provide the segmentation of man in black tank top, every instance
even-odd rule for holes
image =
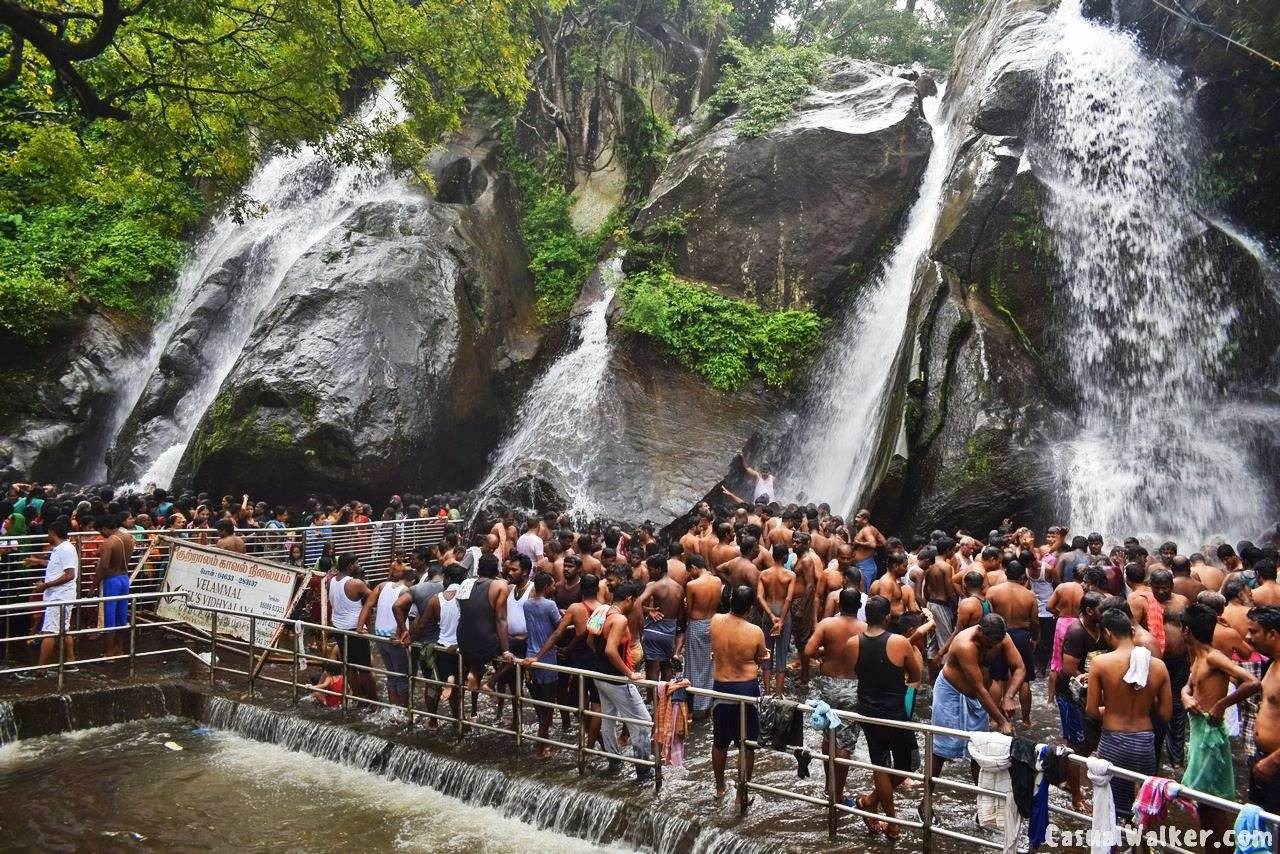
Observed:
[[[922,665],[909,640],[886,629],[892,606],[888,599],[877,595],[868,599],[865,610],[866,630],[848,641],[850,658],[858,679],[858,712],[866,716],[897,721],[908,721],[907,698],[907,683],[918,683],[922,675]],[[903,771],[910,770],[916,743],[913,731],[883,725],[863,724],[871,764]],[[858,808],[895,816],[894,791],[904,778],[882,770],[873,773],[874,791],[857,799]],[[899,825],[867,820],[868,829],[894,838],[898,835]]]
[[[507,583],[497,577],[499,565],[495,554],[483,554],[479,560],[478,575],[465,597],[461,590],[457,598],[459,609],[458,644],[467,673],[468,687],[474,691],[479,688],[487,665],[507,651],[508,643],[506,623]],[[473,694],[473,715],[477,695]]]

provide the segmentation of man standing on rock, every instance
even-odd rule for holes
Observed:
[[[721,602],[724,585],[718,576],[706,569],[705,562],[699,554],[688,558],[689,580],[685,587],[685,601],[686,625],[684,649],[684,673],[694,688],[712,689],[712,671],[710,631],[711,620],[716,613]],[[710,698],[695,694],[691,698],[691,709],[695,719],[705,717],[711,708],[712,702]]]
[[[742,721],[745,712],[745,739],[756,743],[760,736],[758,709],[754,701],[760,696],[759,665],[769,659],[764,634],[760,627],[748,621],[747,617],[756,598],[755,588],[742,585],[732,591],[729,614],[718,614],[712,618],[710,631],[714,669],[714,691],[742,696],[749,699],[743,710],[738,702],[717,700],[713,712],[713,740],[712,761],[717,799],[726,793],[725,773],[728,746],[735,744],[747,752],[745,763],[745,780],[751,780],[755,752],[742,742]],[[739,805],[745,809],[748,794],[743,786],[738,793]]]

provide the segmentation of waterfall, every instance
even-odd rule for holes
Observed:
[[[609,415],[612,410],[609,377],[612,343],[609,333],[608,312],[621,277],[622,253],[610,257],[599,269],[600,294],[581,315],[576,326],[576,342],[560,355],[524,396],[509,433],[492,456],[488,474],[478,490],[480,508],[501,489],[530,476],[545,478],[565,498],[569,509],[586,517],[599,515],[599,506],[595,500],[594,465],[616,423]]]
[[[166,316],[154,328],[147,356],[131,377],[104,429],[116,437],[152,388],[164,396],[163,412],[137,412],[142,420],[131,438],[113,452],[130,461],[128,473],[140,482],[169,486],[191,436],[238,359],[260,315],[269,307],[290,267],[362,203],[405,191],[385,167],[356,164],[334,165],[319,146],[306,145],[268,158],[258,169],[242,192],[259,211],[244,218],[225,212],[211,222],[180,273]],[[387,83],[362,106],[357,119],[363,126],[372,127],[402,121],[405,115],[393,83]],[[165,389],[174,368],[169,361],[195,368],[189,386]],[[203,338],[191,344],[182,337],[193,325],[203,327]],[[225,303],[207,304],[210,290],[222,290]],[[210,281],[225,271],[231,274],[228,281]]]
[[[936,225],[949,158],[948,130],[940,109],[941,91],[937,98],[926,98],[922,104],[932,132],[932,146],[916,201],[909,210],[903,234],[873,280],[844,311],[834,338],[825,346],[810,373],[812,379],[796,423],[782,452],[779,491],[800,500],[829,502],[836,514],[851,512],[870,484],[884,431],[895,376],[906,353],[908,315],[917,269],[930,247]]]
[[[426,787],[471,805],[491,808],[509,818],[540,828],[583,839],[595,844],[620,843],[660,854],[711,851],[731,851],[735,854],[762,854],[775,846],[748,841],[660,808],[637,809],[633,803],[550,781],[544,777],[530,778],[512,776],[472,761],[461,761],[334,724],[306,719],[214,696],[206,696],[201,720],[209,726],[359,769],[398,782]]]
[[[1044,220],[1052,232],[1060,279],[1054,316],[1063,364],[1081,404],[1069,440],[1059,450],[1072,528],[1119,536],[1174,537],[1193,548],[1208,534],[1252,536],[1264,527],[1268,497],[1264,479],[1255,476],[1242,426],[1221,411],[1228,332],[1237,315],[1222,271],[1207,252],[1195,251],[1207,228],[1198,214],[1195,190],[1200,159],[1199,133],[1172,69],[1144,55],[1132,35],[1083,18],[1079,0],[1065,0],[1056,15],[1061,38],[1046,70],[1029,151],[1035,170],[1049,188]]]
[[[16,741],[19,737],[12,702],[8,701],[0,701],[0,746]]]

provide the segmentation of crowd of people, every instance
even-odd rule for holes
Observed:
[[[509,695],[514,661],[524,663],[527,697],[574,706],[578,677],[531,665],[551,662],[617,679],[583,678],[591,709],[636,721],[653,721],[656,705],[634,680],[685,678],[692,687],[752,699],[793,690],[830,707],[887,721],[838,730],[836,751],[847,759],[861,736],[875,765],[900,771],[918,771],[921,744],[908,725],[922,696],[931,699],[927,721],[960,731],[1014,733],[1033,725],[1032,683],[1042,680],[1057,711],[1061,744],[1147,775],[1174,768],[1187,786],[1236,801],[1232,748],[1238,744],[1249,762],[1249,799],[1268,811],[1280,812],[1280,676],[1265,669],[1280,648],[1280,598],[1274,543],[1242,543],[1186,554],[1169,541],[1152,554],[1134,539],[1107,548],[1101,535],[1071,536],[1066,527],[1052,526],[1042,544],[1032,531],[1007,524],[981,538],[964,531],[931,533],[906,542],[881,534],[863,509],[848,524],[824,506],[785,507],[767,501],[739,502],[728,516],[700,504],[681,537],[663,543],[652,526],[596,526],[580,533],[570,517],[554,513],[496,519],[467,548],[455,538],[416,552],[376,588],[362,582],[357,562],[341,562],[328,581],[334,626],[377,636],[394,702],[405,702],[410,644],[428,644],[420,672],[449,686],[425,691],[426,711],[457,717],[465,694],[487,693]],[[739,705],[692,693],[693,725],[710,718],[716,795],[725,794],[728,751],[740,741]],[[650,729],[589,717],[585,739],[617,757],[650,758]],[[843,803],[888,816],[896,816],[895,791],[904,779],[888,770],[874,773],[870,791],[845,797],[845,767],[839,765],[834,784]],[[966,739],[937,737],[933,771],[968,757]],[[1135,788],[1118,777],[1112,783],[1116,815],[1131,816]],[[1063,780],[1078,810],[1089,807],[1074,763]],[[1221,833],[1234,816],[1208,808],[1200,810],[1204,827]],[[537,708],[538,735],[547,739],[555,721],[551,709]],[[377,689],[366,673],[351,691],[373,699]],[[748,705],[746,738],[757,740],[760,719]],[[867,828],[893,838],[899,826],[870,819]],[[348,653],[356,664],[371,660],[368,645],[354,645]],[[645,782],[651,771],[637,764],[636,777]]]
[[[587,746],[601,745],[616,773],[623,758],[649,759],[656,698],[634,683],[644,677],[662,682],[680,677],[689,687],[752,700],[794,692],[831,708],[884,721],[840,728],[835,739],[837,754],[849,758],[860,737],[874,765],[869,790],[846,797],[844,765],[829,783],[845,804],[888,817],[896,815],[903,775],[919,769],[921,750],[912,719],[965,732],[1010,734],[1033,726],[1032,683],[1045,682],[1045,694],[1056,705],[1061,744],[1147,776],[1171,768],[1186,786],[1238,800],[1232,749],[1239,748],[1248,766],[1247,800],[1273,813],[1280,813],[1280,672],[1267,669],[1280,650],[1280,585],[1275,540],[1216,544],[1190,553],[1172,541],[1151,552],[1134,538],[1109,545],[1100,536],[1049,527],[1045,539],[1009,521],[981,536],[965,531],[935,531],[906,541],[884,536],[863,509],[846,521],[825,505],[780,505],[763,493],[746,502],[728,492],[730,512],[701,503],[687,520],[687,531],[662,540],[651,523],[627,529],[555,513],[516,518],[512,513],[464,535],[457,510],[442,502],[406,504],[394,498],[383,515],[422,514],[454,521],[440,543],[393,557],[386,580],[370,586],[356,554],[307,554],[305,541],[291,554],[310,567],[324,607],[316,618],[350,633],[329,657],[369,667],[375,645],[387,676],[387,700],[394,705],[420,702],[411,696],[410,666],[418,668],[429,684],[420,701],[426,711],[451,718],[461,715],[467,693],[476,716],[478,695],[489,694],[501,709],[519,671],[526,697],[574,706],[580,689],[594,711],[630,720],[624,727],[607,718],[588,717]],[[123,499],[87,498],[88,507],[46,497],[32,512],[36,490],[9,492],[9,514],[43,523],[51,547],[41,588],[46,596],[69,582],[68,532],[93,517],[114,564],[115,541],[123,555],[142,526],[213,521],[223,532],[219,545],[237,552],[290,514],[225,498],[172,502],[162,492]],[[709,725],[717,796],[724,796],[729,749],[746,750],[747,775],[755,757],[746,743],[738,702],[719,701],[693,690],[688,704],[694,727]],[[315,697],[327,706],[344,696],[377,700],[381,691],[369,671],[318,656]],[[311,502],[303,512],[302,525],[368,521],[373,514],[358,501],[335,509]],[[938,774],[948,761],[967,760],[967,739],[937,736],[932,761]],[[1117,776],[1111,783],[1115,812],[1123,820],[1133,815],[1134,786]],[[1078,766],[1072,762],[1063,782],[1077,809],[1089,809]],[[1230,827],[1233,815],[1202,808],[1202,825],[1218,833]],[[549,739],[556,716],[541,706],[536,711],[539,738]],[[760,738],[755,703],[745,713],[747,742]],[[899,825],[866,819],[869,830],[896,837]],[[581,676],[534,665],[558,663],[596,676]],[[548,758],[552,747],[539,742],[534,756]],[[568,712],[561,712],[561,729],[575,725]],[[642,783],[652,769],[636,764]]]

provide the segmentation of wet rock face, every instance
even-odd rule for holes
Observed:
[[[428,490],[472,483],[478,477],[505,415],[502,373],[531,355],[533,291],[515,223],[509,182],[496,171],[493,141],[476,135],[455,145],[436,160],[440,197],[403,192],[356,208],[288,270],[274,304],[261,317],[247,346],[193,437],[179,471],[212,490],[240,483],[248,491],[303,493],[320,488],[373,494],[413,484]]]
[[[14,384],[26,390],[9,412],[0,412],[0,469],[9,469],[11,474],[22,473],[40,481],[81,482],[102,478],[100,465],[111,438],[95,427],[108,417],[128,371],[144,354],[147,342],[145,325],[96,309],[88,312],[71,335],[49,351],[53,359]]]
[[[677,274],[705,282],[728,295],[753,298],[766,307],[825,306],[880,250],[910,204],[927,160],[931,135],[920,108],[915,83],[873,63],[843,59],[828,66],[826,77],[787,121],[762,136],[748,139],[737,134],[738,117],[727,117],[673,155],[637,219],[635,229],[641,239],[652,240],[654,232],[683,232],[666,240]],[[668,225],[681,219],[678,230]]]

